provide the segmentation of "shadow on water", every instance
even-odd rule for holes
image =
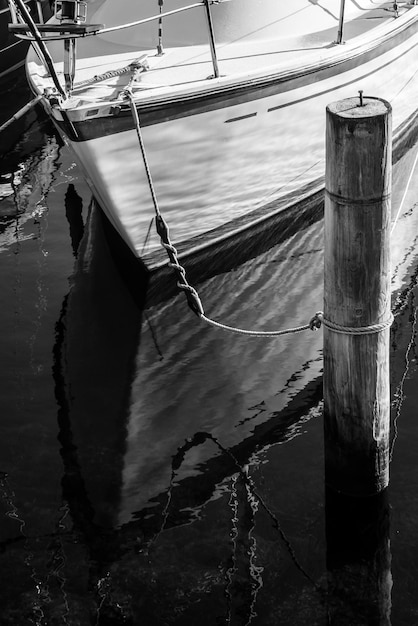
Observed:
[[[392,585],[390,539],[390,508],[388,490],[374,497],[358,499],[340,494],[327,489],[325,509],[328,582],[328,602],[329,624],[343,626],[354,624],[365,626],[373,624],[391,626],[391,597]]]
[[[66,218],[69,224],[72,246],[76,261],[70,291],[65,298],[56,328],[56,343],[54,349],[54,373],[56,394],[59,406],[60,439],[66,472],[63,482],[64,492],[76,495],[78,490],[73,488],[72,481],[75,476],[76,484],[85,484],[80,472],[89,479],[89,489],[81,488],[82,502],[97,501],[101,505],[93,508],[97,525],[112,529],[116,522],[115,515],[120,490],[121,470],[126,434],[124,426],[128,408],[129,390],[133,374],[133,367],[141,326],[141,313],[132,302],[122,283],[115,279],[115,268],[108,253],[107,244],[101,234],[100,215],[91,209],[85,226],[82,217],[82,201],[73,186],[69,185],[65,199]],[[91,516],[92,505],[86,504],[87,517]]]
[[[132,375],[131,370],[141,324],[140,314],[113,276],[114,265],[110,262],[105,240],[100,236],[100,222],[96,213],[90,209],[85,225],[83,221],[83,202],[71,183],[65,195],[65,214],[68,222],[75,265],[70,292],[65,297],[55,331],[54,359],[53,372],[58,410],[58,437],[64,470],[61,482],[63,499],[67,504],[73,525],[72,534],[76,543],[81,542],[87,551],[82,566],[87,575],[87,585],[93,601],[92,617],[84,619],[90,623],[126,623],[119,620],[119,611],[108,606],[105,621],[99,618],[99,608],[103,601],[109,564],[118,560],[120,554],[115,515],[120,495],[122,463],[125,447],[126,398]],[[77,611],[83,613],[81,606]]]

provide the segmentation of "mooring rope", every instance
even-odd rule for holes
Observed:
[[[314,331],[320,329],[322,322],[322,312],[316,312],[306,324],[289,329],[266,331],[249,330],[223,324],[209,318],[205,315],[202,303],[196,290],[188,283],[185,268],[179,263],[177,250],[170,240],[169,228],[160,210],[142,135],[139,115],[131,88],[133,84],[130,82],[129,86],[122,92],[129,100],[131,110],[139,143],[147,179],[155,212],[156,228],[162,245],[165,249],[169,258],[169,265],[178,276],[177,287],[184,292],[190,308],[200,319],[217,328],[239,334],[255,337],[275,337],[293,333],[297,333],[309,329]]]
[[[239,334],[247,335],[255,337],[275,337],[287,334],[297,333],[306,330],[318,330],[321,326],[322,312],[317,312],[310,320],[308,324],[303,325],[289,329],[273,331],[258,331],[246,330],[226,325],[208,318],[203,314],[201,315],[201,319],[206,322],[215,327]]]
[[[323,314],[320,314],[320,319],[323,325],[334,332],[342,334],[357,335],[373,334],[384,330],[391,327],[394,320],[394,316],[391,312],[388,320],[378,323],[363,327],[351,327],[337,324],[328,320],[323,317]]]
[[[118,69],[108,71],[104,73],[96,75],[89,79],[76,83],[74,87],[73,91],[91,85],[113,78],[121,76],[127,73],[133,72],[134,76],[140,72],[147,71],[149,68],[146,54],[134,60],[128,65]]]
[[[0,133],[10,126],[13,122],[18,120],[22,117],[38,104],[38,103],[43,97],[43,95],[39,95],[25,105],[19,110],[8,120],[0,126]]]

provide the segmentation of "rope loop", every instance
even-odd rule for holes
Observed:
[[[170,262],[169,261],[168,266],[178,272],[181,276],[185,278],[185,268],[178,263]]]
[[[177,250],[173,244],[162,242],[162,246],[168,251],[173,253],[173,255],[177,255]]]
[[[161,213],[156,214],[156,227],[157,233],[162,241],[162,245],[168,249],[170,249],[175,254],[178,252],[171,242],[169,236],[169,227]]]
[[[187,301],[190,308],[197,316],[201,318],[204,317],[204,310],[199,296],[196,290],[187,283],[185,284],[177,283],[178,287],[183,290],[186,296]]]
[[[372,334],[376,333],[381,332],[391,326],[394,320],[394,317],[391,311],[389,318],[385,322],[378,323],[363,327],[350,327],[338,324],[324,318],[322,321],[325,327],[334,332],[342,334],[353,335],[361,335]]]

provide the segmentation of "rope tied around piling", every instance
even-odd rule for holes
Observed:
[[[201,320],[217,328],[238,334],[255,337],[276,337],[308,330],[316,331],[321,327],[323,315],[321,311],[316,312],[311,318],[307,324],[288,329],[267,331],[248,330],[224,324],[209,318],[205,315],[203,305],[195,288],[188,283],[185,268],[179,263],[177,250],[171,242],[168,225],[160,210],[142,135],[140,120],[132,90],[132,80],[122,93],[129,101],[142,156],[144,166],[152,201],[154,206],[156,229],[162,245],[165,249],[169,258],[168,266],[177,274],[177,287],[184,293],[190,308]]]
[[[390,328],[394,321],[394,317],[391,312],[389,318],[385,321],[367,326],[363,327],[351,327],[338,324],[324,318],[323,315],[321,321],[323,325],[332,331],[340,334],[355,335],[360,335],[373,334],[384,331],[388,328]]]

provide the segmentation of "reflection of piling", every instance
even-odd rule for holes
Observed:
[[[390,540],[390,511],[387,490],[368,498],[355,498],[336,493],[333,489],[326,489],[326,527],[328,590],[328,612],[331,624],[375,624],[381,626],[391,626],[391,594],[392,586]]]
[[[68,186],[65,196],[65,210],[70,229],[70,237],[74,256],[77,256],[78,249],[84,233],[83,210],[83,203],[82,199],[78,194],[73,184],[71,182]]]
[[[337,490],[354,495],[369,495],[377,493],[386,487],[389,481],[388,460],[389,428],[389,360],[390,292],[389,240],[391,170],[391,106],[383,100],[365,97],[358,97],[334,103],[327,108],[325,231],[324,342],[324,415],[326,483]]]

